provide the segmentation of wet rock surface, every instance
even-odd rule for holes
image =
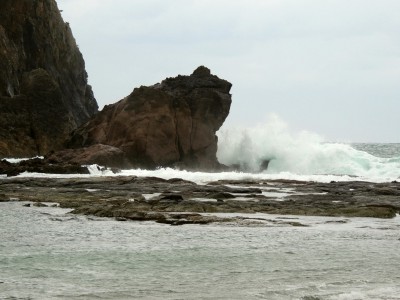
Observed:
[[[8,176],[16,176],[24,172],[37,173],[62,174],[90,174],[87,168],[79,164],[73,163],[66,163],[62,162],[56,163],[48,163],[48,161],[38,158],[33,158],[35,159],[25,160],[18,163],[11,163],[5,160],[0,160],[0,174]]]
[[[232,222],[236,224],[266,224],[267,220],[264,216],[257,217],[253,213],[292,215],[391,218],[400,212],[400,183],[339,182],[321,183],[278,180],[270,181],[219,181],[201,185],[180,179],[166,180],[154,177],[118,176],[114,177],[101,177],[58,179],[44,178],[0,178],[0,202],[9,201],[30,201],[36,203],[57,202],[62,207],[74,209],[71,213],[114,218],[121,221],[154,221],[173,225],[196,224],[206,224],[216,222]],[[282,219],[280,223],[293,226],[305,226],[290,218]]]

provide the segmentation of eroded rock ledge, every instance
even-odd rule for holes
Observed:
[[[264,217],[256,217],[254,213],[319,216],[392,218],[400,212],[400,183],[339,182],[323,183],[278,180],[272,181],[219,181],[201,185],[180,179],[166,180],[153,177],[116,177],[78,178],[70,179],[32,178],[20,178],[0,179],[0,201],[30,201],[35,203],[56,202],[62,207],[74,209],[72,213],[115,218],[121,221],[153,221],[175,225],[190,224],[205,224],[215,222],[232,222],[236,224],[249,224],[267,226],[271,222]],[[286,221],[282,218],[281,222],[294,226],[304,226],[292,217]],[[235,213],[250,214],[236,217],[224,216],[223,213]],[[346,219],[339,219],[337,223],[346,222]]]

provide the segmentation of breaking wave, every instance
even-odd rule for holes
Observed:
[[[388,157],[381,157],[377,154],[373,155],[365,151],[358,150],[350,144],[334,143],[327,142],[321,137],[315,134],[307,132],[292,133],[286,123],[273,114],[266,123],[252,128],[242,129],[223,129],[218,132],[219,142],[217,155],[220,162],[227,165],[234,165],[239,166],[241,170],[271,174],[288,173],[302,175],[346,175],[382,181],[398,179],[400,174],[400,156]],[[268,167],[264,169],[268,160]]]

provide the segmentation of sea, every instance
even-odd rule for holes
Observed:
[[[150,222],[120,222],[110,219],[70,214],[70,210],[56,207],[24,207],[22,202],[0,203],[0,299],[225,299],[298,299],[307,300],[330,299],[334,300],[400,299],[400,216],[390,219],[322,217],[265,215],[261,217],[273,220],[294,220],[310,226],[294,227],[281,222],[272,222],[268,225],[246,226],[235,224],[219,224],[172,226]],[[376,182],[400,181],[400,144],[363,143],[359,144],[325,142],[310,134],[294,137],[276,136],[274,145],[265,140],[257,140],[257,133],[246,131],[231,141],[228,134],[219,137],[218,159],[224,164],[240,164],[247,171],[203,173],[161,168],[157,170],[126,170],[118,174],[90,165],[91,174],[82,176],[156,176],[167,179],[179,177],[202,184],[218,179],[289,179],[327,182],[357,180]],[[77,175],[58,175],[23,173],[19,177],[72,177]],[[259,163],[266,159],[270,161],[267,170],[260,170]]]

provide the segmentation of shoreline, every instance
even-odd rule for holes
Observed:
[[[74,209],[71,213],[111,218],[121,221],[151,221],[174,225],[222,223],[233,223],[239,225],[262,225],[266,223],[264,219],[244,216],[232,216],[232,214],[251,214],[258,213],[274,215],[345,217],[393,218],[400,213],[400,182],[376,183],[360,181],[349,181],[325,183],[308,181],[282,180],[221,180],[200,184],[178,178],[166,179],[155,177],[119,176],[111,177],[52,178],[12,177],[0,180],[0,202],[17,201],[30,201],[36,206],[46,203],[58,203],[60,207]],[[304,226],[304,224],[291,220],[281,221],[293,226]]]

